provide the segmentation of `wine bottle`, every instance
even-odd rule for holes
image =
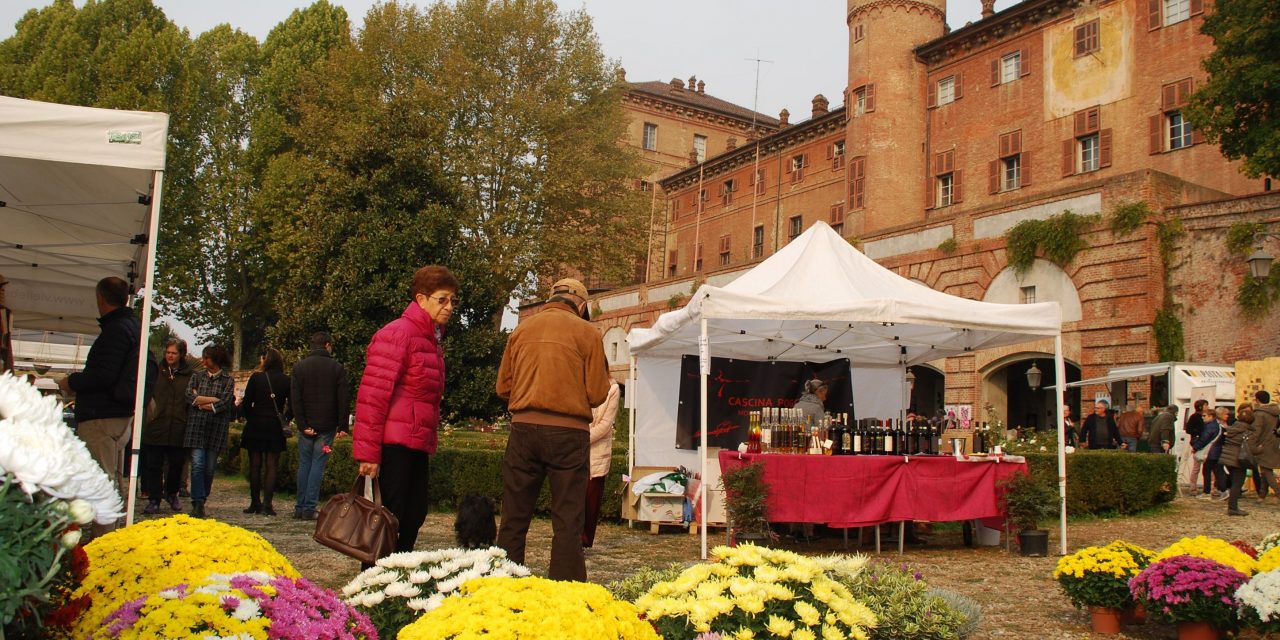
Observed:
[[[893,419],[890,418],[885,420],[882,426],[882,434],[884,450],[883,453],[887,455],[891,455],[895,453],[896,437],[896,433],[893,426]]]

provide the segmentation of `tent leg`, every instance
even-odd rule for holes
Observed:
[[[634,396],[636,389],[635,384],[637,377],[636,359],[633,354],[629,359],[629,366],[626,402],[629,411],[628,416],[628,459],[627,474],[630,478],[634,473],[635,465],[636,427],[636,410]],[[631,528],[633,521],[628,519],[628,528]],[[624,482],[624,491],[630,490]]]
[[[1055,354],[1054,358],[1055,376],[1055,392],[1058,432],[1058,464],[1060,507],[1060,554],[1066,556],[1068,547],[1067,524],[1067,483],[1065,441],[1065,427],[1063,419],[1064,407],[1064,393],[1066,381],[1061,332],[1055,336]]]
[[[698,493],[700,509],[700,522],[705,523],[707,516],[707,489],[706,485],[707,471],[708,437],[708,384],[709,350],[707,320],[704,316],[700,321],[700,350],[706,350],[699,356],[706,364],[700,364],[700,417],[701,447],[700,451],[701,473]],[[701,533],[701,559],[705,561],[708,557],[708,536],[706,527],[703,527]]]
[[[150,330],[155,294],[155,270],[157,255],[160,209],[162,195],[163,171],[157,171],[154,175],[151,199],[146,270],[146,275],[142,285],[145,289],[140,330],[140,341],[136,365],[138,373],[133,416],[131,427],[131,443],[127,454],[131,459],[126,500],[126,526],[133,525],[137,498],[137,487],[140,459],[139,450],[144,419],[146,368],[146,358],[149,347]]]

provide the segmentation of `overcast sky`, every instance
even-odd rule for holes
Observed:
[[[847,29],[845,21],[846,0],[646,0],[556,0],[563,9],[585,8],[592,17],[605,54],[621,62],[631,81],[685,79],[693,75],[706,82],[707,93],[747,107],[752,107],[757,58],[769,61],[760,65],[758,111],[775,116],[785,106],[798,122],[808,115],[812,96],[822,92],[834,106],[840,102],[847,75]],[[173,21],[197,34],[225,21],[261,39],[294,9],[309,5],[311,0],[153,0]],[[13,34],[16,21],[29,9],[49,5],[49,0],[0,0],[0,40]],[[980,0],[951,0],[948,23],[955,29],[979,17]],[[357,30],[374,0],[330,0],[345,8]],[[997,10],[1013,5],[1015,0],[999,0]]]

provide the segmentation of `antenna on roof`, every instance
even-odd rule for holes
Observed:
[[[755,183],[761,180],[759,168],[760,162],[760,137],[757,127],[759,76],[761,63],[772,63],[772,61],[759,59],[759,49],[754,57],[746,60],[756,62],[755,81],[753,100],[750,136],[754,139],[755,145],[753,172],[750,182],[753,193],[752,197],[751,226],[753,236],[752,241],[752,258],[763,257],[763,236],[761,240],[761,256],[754,256],[754,236],[756,224],[756,211],[758,198],[762,188]],[[775,226],[775,251],[777,230]]]

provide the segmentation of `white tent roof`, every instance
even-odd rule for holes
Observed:
[[[16,327],[97,334],[97,311],[92,288],[100,278],[113,275],[141,284],[146,273],[152,197],[158,173],[164,169],[168,116],[164,114],[91,108],[30,101],[0,96],[0,221],[0,272],[12,282],[5,289]]]
[[[636,357],[670,357],[698,353],[699,320],[706,317],[713,356],[751,359],[808,360],[847,357],[857,364],[891,366],[921,363],[960,353],[1059,335],[1062,314],[1056,302],[1020,305],[991,303],[952,296],[899,276],[859,252],[824,222],[819,222],[775,254],[724,287],[702,285],[684,308],[662,314],[651,329],[632,329],[627,338]]]

